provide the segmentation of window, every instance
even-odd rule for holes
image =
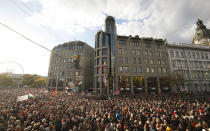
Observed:
[[[124,54],[128,54],[128,49],[124,49]]]
[[[124,54],[124,48],[122,48],[122,54]]]
[[[147,52],[149,53],[149,56],[153,56],[153,52],[151,51]]]
[[[166,68],[161,69],[163,70],[163,73],[166,73]]]
[[[157,44],[157,47],[158,49],[163,48],[163,44]]]
[[[105,57],[102,58],[102,63],[103,65],[107,65],[107,58]]]
[[[155,72],[155,68],[153,66],[151,69],[152,74],[153,73]]]
[[[69,57],[68,62],[73,62],[73,60],[74,59],[70,58]]]
[[[63,47],[63,51],[67,50],[67,45],[66,45],[64,46]]]
[[[122,54],[122,48],[119,48],[118,52],[120,53],[118,54]]]
[[[139,46],[139,43],[137,41],[133,41],[135,42],[132,42],[132,46],[136,46],[135,47]]]
[[[138,72],[137,71],[137,67],[134,67],[133,70],[134,73]]]
[[[150,61],[150,64],[154,65],[152,64],[154,64],[154,60],[152,58]]]
[[[105,35],[105,43],[104,41],[103,46],[107,46],[109,42],[109,35]]]
[[[128,65],[128,57],[123,58],[126,60],[124,60],[126,65],[127,63]]]
[[[69,50],[73,50],[74,49],[74,45],[70,45],[69,48]]]
[[[121,67],[123,66],[119,67],[120,72],[123,72],[123,67]]]
[[[142,68],[140,67],[138,67],[137,70],[138,73],[142,73]]]
[[[97,56],[100,56],[100,50],[97,50]]]
[[[83,45],[79,45],[78,44],[77,49],[83,49],[85,47]]]
[[[162,60],[158,59],[158,65],[161,65],[161,61]]]
[[[195,60],[196,56],[196,53],[194,52],[192,52],[192,56]]]
[[[124,72],[128,72],[128,67],[123,67],[124,71]]]
[[[133,56],[134,55],[135,55],[136,52],[134,48],[132,51]]]
[[[151,72],[150,71],[150,68],[148,66],[146,69],[147,73]]]
[[[97,73],[98,75],[100,71],[100,67],[97,67]]]
[[[101,64],[100,63],[100,59],[98,57],[97,59],[97,65]]]
[[[146,47],[149,48],[151,48],[151,43],[146,43]]]
[[[107,49],[102,49],[102,55],[107,55]]]
[[[179,58],[180,56],[179,55],[179,51],[176,51],[176,57]]]
[[[161,52],[161,57],[164,57],[165,56],[165,52]]]
[[[205,58],[208,59],[208,55],[209,54],[205,53]]]
[[[158,72],[161,73],[162,73],[162,68],[158,68]]]
[[[138,57],[138,64],[141,64],[141,57]]]
[[[145,59],[147,65],[148,63],[149,65],[149,59]]]
[[[136,50],[136,55],[140,55],[140,51],[138,50]]]
[[[166,60],[162,60],[162,64],[165,65],[166,65]]]
[[[185,56],[184,51],[179,52],[181,53],[181,57],[184,58],[185,58]]]
[[[144,53],[145,56],[149,55],[148,54],[148,50],[145,50]]]
[[[121,57],[119,57],[119,63],[122,64],[123,62],[123,58]]]
[[[205,59],[204,55],[205,54],[201,53],[201,58],[204,59]]]
[[[125,46],[126,45],[126,41],[122,40],[120,40],[119,43],[120,46]]]
[[[200,53],[198,52],[196,52],[197,58],[200,59]]]
[[[107,72],[107,68],[108,67],[104,66],[102,68],[102,74],[106,73]]]
[[[170,50],[170,56],[173,57],[174,57],[174,51],[172,50]]]
[[[133,60],[133,64],[136,64],[136,58],[134,56]]]
[[[189,50],[187,53],[187,57],[190,58],[191,58],[191,52]]]
[[[157,56],[160,57],[160,53],[161,52],[157,51]]]

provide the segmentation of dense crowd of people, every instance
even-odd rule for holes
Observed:
[[[110,99],[104,100],[89,99],[79,94],[73,94],[69,95],[64,92],[50,93],[41,93],[36,89],[28,89],[23,88],[19,89],[0,89],[0,131],[177,131],[206,131],[210,130],[210,96],[183,95],[179,94],[157,95],[134,95],[130,96],[121,94]],[[16,97],[22,95],[27,94],[30,91],[37,95],[33,98],[19,102],[16,101]]]

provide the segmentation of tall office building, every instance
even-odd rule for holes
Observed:
[[[107,93],[107,95],[111,94],[117,90],[121,90],[122,93],[132,94],[139,93],[158,93],[171,91],[168,85],[164,80],[164,76],[165,77],[170,73],[169,67],[169,63],[167,55],[166,41],[161,39],[145,38],[141,38],[138,36],[133,37],[131,36],[118,36],[117,33],[114,17],[108,16],[105,21],[105,31],[100,31],[96,33],[95,40],[95,56],[94,73],[95,87],[96,91],[102,95]]]
[[[82,82],[81,86],[81,90],[85,90],[88,88],[92,88],[93,86],[93,76],[94,56],[94,49],[87,44],[81,41],[71,41],[73,42],[68,42],[57,46],[53,48],[50,59],[48,74],[48,82],[47,84],[49,88],[53,88],[54,90],[57,86],[58,89],[62,89],[69,85],[70,82],[76,83],[77,82]],[[80,63],[80,69],[76,69],[74,65],[74,56],[80,56],[80,60],[79,65]]]

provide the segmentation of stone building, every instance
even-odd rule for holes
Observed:
[[[203,24],[203,20],[202,22],[199,18],[196,23],[197,26],[195,34],[193,38],[193,44],[208,45],[210,46],[210,30],[206,28],[207,27]]]
[[[71,41],[73,42],[68,42],[57,46],[53,48],[53,50],[51,54],[49,65],[48,76],[48,82],[47,84],[49,88],[53,88],[54,90],[57,86],[58,89],[62,89],[67,86],[68,86],[73,82],[75,86],[78,82],[82,82],[80,89],[85,90],[89,88],[93,88],[93,79],[94,53],[94,49],[87,44],[81,41]],[[76,69],[74,65],[74,57],[76,56],[80,56],[80,68]]]
[[[105,21],[105,31],[100,31],[96,33],[95,40],[95,59],[94,70],[95,88],[98,93],[103,94],[110,94],[120,89],[122,93],[132,94],[141,93],[158,93],[171,91],[168,85],[163,78],[170,74],[169,62],[167,54],[166,41],[161,39],[145,38],[141,38],[138,36],[133,37],[131,36],[118,36],[117,33],[114,17],[108,16]],[[111,86],[107,83],[110,78]]]
[[[183,77],[183,81],[179,87],[190,93],[199,93],[210,92],[210,46],[197,45],[193,44],[169,44],[167,45],[170,63],[171,72],[174,76],[175,75],[179,74],[179,76]],[[176,89],[175,87],[174,91],[178,91]]]

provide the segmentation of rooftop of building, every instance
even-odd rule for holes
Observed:
[[[133,39],[139,39],[140,40],[141,39],[143,40],[154,41],[152,40],[156,41],[163,42],[166,40],[160,39],[149,37],[140,37],[137,35],[133,36],[131,35],[127,36],[121,35],[116,36],[119,38],[123,38],[128,39],[128,38]]]
[[[113,16],[107,16],[106,20],[105,21],[105,22],[110,21],[115,22],[115,20]]]
[[[168,45],[166,46],[171,47],[181,48],[185,48],[198,49],[205,49],[210,50],[210,46],[204,45],[191,44],[185,43],[168,43]]]
[[[72,44],[76,44],[85,45],[93,49],[93,47],[92,47],[88,44],[85,42],[81,41],[77,40],[79,41],[72,41],[66,42],[62,44],[60,44],[54,47],[53,50],[58,47],[61,47],[66,45],[67,46]]]

